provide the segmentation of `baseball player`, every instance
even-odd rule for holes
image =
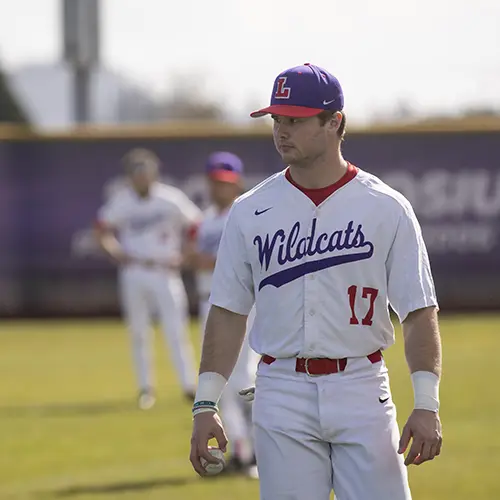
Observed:
[[[338,500],[407,500],[411,498],[405,465],[424,463],[440,454],[442,441],[438,414],[441,347],[437,316],[438,306],[427,253],[413,208],[403,196],[372,175],[343,159],[340,146],[345,130],[343,91],[337,79],[324,69],[308,64],[285,70],[275,79],[270,106],[251,114],[255,117],[271,114],[275,146],[287,167],[234,201],[221,241],[214,274],[197,393],[193,409],[194,420],[190,459],[197,473],[205,475],[200,458],[216,461],[207,450],[208,438],[215,437],[223,451],[228,443],[217,410],[217,402],[232,371],[245,333],[246,317],[255,302],[256,316],[250,334],[250,346],[262,356],[257,373],[253,411],[256,453],[262,500],[328,500],[333,488]],[[400,438],[383,353],[395,340],[389,310],[390,303],[402,324],[406,356],[413,382],[415,405]]]
[[[213,271],[215,265],[218,248],[229,210],[236,197],[242,194],[243,190],[242,182],[243,164],[239,157],[229,152],[216,152],[209,156],[206,166],[211,204],[205,213],[196,233],[194,252],[191,259],[196,270],[199,297],[200,325],[203,334],[210,305],[209,300]],[[249,403],[238,396],[238,392],[254,383],[259,356],[249,346],[246,335],[238,360],[220,402],[222,415],[232,447],[231,456],[226,471],[241,473],[256,478],[255,456],[253,449],[251,410]],[[253,309],[247,323],[251,325]]]
[[[119,267],[119,288],[122,307],[130,334],[139,390],[138,404],[141,409],[150,409],[155,402],[150,340],[151,315],[156,314],[162,326],[163,332],[171,348],[171,358],[186,397],[193,399],[196,385],[196,375],[193,352],[188,337],[188,307],[186,293],[179,269],[183,248],[184,233],[201,218],[201,210],[179,189],[157,182],[160,161],[153,152],[143,149],[134,149],[123,158],[122,162],[129,181],[129,187],[119,192],[100,209],[97,222],[98,238],[101,246]]]

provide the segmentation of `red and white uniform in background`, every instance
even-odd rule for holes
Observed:
[[[184,236],[188,228],[200,219],[201,211],[180,189],[159,183],[154,183],[147,198],[141,198],[130,188],[121,189],[99,210],[97,223],[114,229],[125,253],[136,261],[119,269],[119,291],[124,315],[131,337],[139,387],[142,391],[154,387],[152,371],[151,341],[150,330],[153,314],[158,317],[166,340],[171,348],[171,358],[185,393],[193,391],[196,385],[196,373],[192,348],[188,334],[188,305],[186,292],[179,270],[166,267],[170,263],[180,261]],[[144,261],[155,261],[157,266],[145,266]]]

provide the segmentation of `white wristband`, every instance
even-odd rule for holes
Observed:
[[[221,374],[214,372],[204,372],[199,375],[198,386],[195,397],[194,403],[201,401],[208,401],[217,404],[227,383],[227,379]]]
[[[419,371],[412,373],[411,377],[414,391],[414,408],[427,410],[435,412],[439,411],[439,377],[434,373],[426,371]]]

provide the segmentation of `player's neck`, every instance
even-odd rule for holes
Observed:
[[[215,203],[215,206],[218,212],[218,213],[222,213],[228,210],[231,206],[234,201],[234,200],[229,201],[231,202],[225,203]]]
[[[154,184],[152,184],[147,187],[143,189],[140,189],[134,188],[134,190],[136,194],[140,199],[144,199],[144,200],[149,198],[153,189]]]
[[[146,189],[148,190],[135,190],[137,196],[141,199],[145,199],[149,198],[150,194],[150,189]]]
[[[324,156],[307,165],[302,166],[296,165],[290,165],[289,168],[292,179],[300,186],[307,189],[320,189],[331,185],[340,180],[347,171],[348,163],[342,156],[339,151],[335,156],[331,157]]]

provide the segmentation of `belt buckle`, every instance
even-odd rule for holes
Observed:
[[[317,359],[315,358],[306,358],[305,361],[305,371],[307,375],[311,377],[316,377],[321,375],[316,374],[312,374],[309,372],[309,368],[308,364],[311,359]]]

